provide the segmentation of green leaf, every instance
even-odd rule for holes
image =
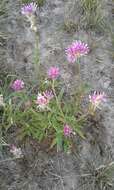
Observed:
[[[70,146],[70,142],[67,140],[69,139],[65,140],[64,141],[64,146],[63,144],[64,150],[66,153],[68,151]]]
[[[60,91],[60,92],[58,96],[58,101],[61,102],[64,92],[64,88],[63,87]]]
[[[77,126],[75,129],[75,130],[78,135],[82,138],[85,139],[85,138],[81,130],[81,128],[80,130]]]
[[[57,141],[57,145],[58,149],[62,149],[63,142],[63,138],[61,133],[57,133],[56,140]]]

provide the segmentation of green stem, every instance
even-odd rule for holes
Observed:
[[[81,84],[81,79],[80,68],[80,64],[79,59],[77,59],[78,71],[79,84],[79,88]]]
[[[35,46],[36,50],[36,64],[40,65],[38,64],[40,64],[39,55],[40,55],[39,50],[39,36],[38,32],[35,33],[35,37],[36,45],[35,43],[36,48]]]
[[[37,77],[38,77],[40,72],[39,71],[40,61],[39,56],[40,58],[39,47],[39,36],[38,32],[35,32],[35,51],[34,55],[35,53],[34,57],[35,71]]]
[[[56,94],[54,84],[54,79],[52,82],[52,88],[56,101],[58,108],[63,118],[64,118],[64,114],[61,108],[60,103]]]

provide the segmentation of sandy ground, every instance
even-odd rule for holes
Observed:
[[[77,15],[76,20],[79,15],[76,4],[76,1],[72,0],[72,4],[67,0],[47,0],[43,7],[38,11],[37,18],[40,41],[40,59],[42,66],[46,69],[52,65],[58,65],[61,70],[61,76],[65,84],[67,84],[69,89],[69,84],[74,85],[76,84],[76,77],[73,72],[73,66],[68,67],[64,51],[67,46],[73,41],[77,39],[84,41],[89,44],[91,51],[88,56],[81,59],[81,74],[82,80],[87,82],[93,90],[102,90],[107,94],[108,98],[106,105],[102,105],[103,109],[98,115],[100,115],[96,121],[87,124],[86,128],[85,128],[87,139],[83,141],[83,140],[76,139],[76,149],[74,153],[68,155],[63,153],[47,153],[46,149],[42,149],[36,144],[29,141],[23,146],[24,158],[19,160],[6,162],[0,162],[0,190],[81,190],[85,189],[92,190],[104,190],[94,185],[95,181],[90,177],[85,177],[82,175],[90,173],[100,166],[109,162],[112,162],[114,158],[114,85],[114,69],[113,60],[111,54],[111,38],[109,32],[102,33],[82,30],[68,32],[64,30],[64,21],[70,19],[72,20]],[[8,17],[4,25],[5,30],[10,33],[10,38],[7,45],[7,67],[9,67],[12,72],[16,72],[19,76],[24,78],[27,80],[31,80],[34,75],[33,56],[32,58],[35,39],[34,33],[29,29],[29,25],[20,13],[20,5],[18,1],[9,0],[8,7]],[[111,5],[106,3],[104,10],[111,20]],[[7,158],[7,150],[5,154],[1,154],[1,161],[5,158]],[[114,184],[112,187],[108,187],[107,190],[114,190]],[[11,137],[16,138],[12,130],[11,132]]]

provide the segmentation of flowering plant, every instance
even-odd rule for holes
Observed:
[[[32,2],[32,3],[25,5],[24,4],[22,8],[21,9],[21,13],[26,16],[29,16],[35,14],[37,7],[37,5],[36,4]]]
[[[41,141],[46,138],[51,138],[50,146],[51,148],[57,145],[57,150],[64,148],[66,151],[71,145],[72,140],[72,136],[76,136],[76,133],[83,138],[85,138],[81,130],[82,124],[84,122],[80,121],[78,122],[75,116],[77,109],[74,105],[75,104],[71,99],[65,100],[64,93],[65,95],[64,88],[60,89],[59,85],[60,69],[54,66],[50,67],[47,73],[47,83],[42,82],[38,90],[38,95],[33,92],[29,93],[27,89],[27,85],[25,86],[25,82],[21,79],[17,79],[10,83],[7,88],[10,90],[10,94],[7,98],[5,97],[4,101],[5,105],[3,108],[4,116],[2,120],[6,129],[12,126],[16,125],[21,127],[21,133],[22,137],[31,136]],[[13,147],[12,152],[16,155],[21,153]]]
[[[37,8],[37,4],[32,2],[32,3],[27,4],[22,6],[21,11],[22,15],[26,16],[31,25],[31,29],[36,32],[37,31],[36,22],[35,15]]]
[[[53,95],[52,91],[47,91],[43,92],[43,95],[39,93],[37,97],[36,104],[39,106],[37,107],[43,110],[47,108],[48,109],[49,108],[48,105],[50,101],[53,97]]]
[[[68,148],[72,146],[72,140],[75,135],[77,135],[84,139],[85,137],[82,131],[82,127],[84,126],[85,118],[86,117],[82,117],[83,110],[82,109],[81,104],[82,97],[85,95],[76,92],[74,95],[66,94],[65,87],[60,85],[61,72],[58,66],[51,66],[47,72],[47,76],[44,83],[43,81],[31,89],[35,89],[35,91],[29,89],[25,88],[25,82],[21,79],[16,79],[8,85],[8,90],[7,97],[4,93],[4,89],[0,88],[0,94],[2,94],[0,101],[2,106],[2,125],[7,129],[12,126],[20,127],[22,137],[30,136],[37,139],[41,142],[44,139],[48,138],[50,140],[51,138],[50,147],[51,148],[55,146],[57,147],[57,151],[61,149],[68,150]],[[68,58],[72,63],[82,56],[87,54],[89,51],[88,45],[81,42],[76,41],[66,50]],[[106,97],[105,93],[95,91],[88,96],[89,101],[89,105],[88,114],[94,114],[97,108],[99,108],[101,102],[106,102]],[[21,156],[21,150],[14,147],[13,146],[11,151],[16,157],[17,155]],[[32,14],[29,6],[28,6],[26,11],[31,12],[26,14]],[[78,96],[81,97],[81,99],[78,98]],[[33,13],[35,10],[33,8]]]
[[[21,149],[22,148],[18,148],[14,145],[11,145],[10,147],[10,151],[13,155],[14,157],[18,158],[22,158],[23,156]]]
[[[24,84],[23,80],[17,79],[12,83],[11,87],[14,91],[18,91],[24,89]]]
[[[86,44],[80,41],[76,41],[74,42],[65,50],[67,57],[67,58],[70,63],[75,63],[73,62],[78,61],[76,60],[82,56],[87,55],[89,53],[89,49],[88,44]]]
[[[92,92],[89,96],[89,101],[90,103],[89,108],[89,112],[92,114],[94,114],[97,108],[101,109],[100,108],[100,104],[103,102],[106,102],[106,94],[103,92],[96,91]]]

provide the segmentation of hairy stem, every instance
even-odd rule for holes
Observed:
[[[81,85],[81,77],[80,68],[80,64],[79,59],[77,59],[78,71],[79,84],[79,89]]]
[[[61,108],[61,106],[55,91],[54,79],[52,82],[52,88],[56,101],[58,108],[63,118],[64,118],[64,114]]]
[[[40,75],[39,69],[40,63],[40,59],[39,46],[39,36],[38,32],[35,32],[35,49],[34,58],[35,70],[35,74],[38,79],[39,77],[39,73]]]

